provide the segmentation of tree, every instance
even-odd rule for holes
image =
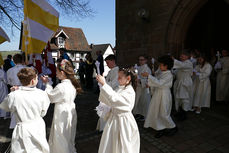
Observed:
[[[20,29],[21,22],[23,19],[23,7],[24,0],[0,0],[0,25],[2,25],[4,27],[8,27]],[[59,10],[65,14],[69,16],[73,16],[77,19],[83,18],[85,17],[92,16],[94,12],[93,11],[90,7],[89,5],[89,1],[87,0],[47,0],[50,4],[54,6],[57,10]]]

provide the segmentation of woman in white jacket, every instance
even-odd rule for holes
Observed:
[[[206,59],[205,55],[201,55],[198,59],[198,64],[195,68],[193,73],[195,78],[194,81],[194,85],[193,83],[194,88],[193,93],[194,91],[193,98],[193,106],[196,111],[196,112],[198,115],[201,111],[201,107],[210,107],[211,91],[211,85],[210,80],[209,78],[212,70],[212,66],[206,61]]]
[[[131,112],[134,106],[135,98],[135,92],[132,86],[135,86],[136,81],[134,80],[136,79],[132,72],[128,69],[119,69],[118,80],[120,85],[118,89],[115,91],[108,85],[103,77],[99,75],[97,77],[98,82],[102,85],[100,92],[99,101],[111,107],[111,110],[109,114],[108,118],[100,143],[99,149],[98,153],[139,153],[140,149],[140,138],[137,124]]]
[[[75,145],[75,137],[76,131],[77,117],[74,100],[76,96],[81,90],[78,80],[75,79],[74,74],[74,70],[72,65],[68,60],[64,59],[64,60],[57,64],[57,76],[61,81],[61,83],[57,85],[53,90],[52,86],[48,83],[48,78],[46,77],[42,77],[43,82],[46,83],[46,89],[45,91],[47,92],[50,99],[51,103],[55,103],[55,106],[53,118],[52,125],[49,138],[50,152],[53,153],[74,153],[76,152]]]

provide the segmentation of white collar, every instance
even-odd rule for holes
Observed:
[[[38,89],[35,87],[29,87],[25,86],[21,86],[20,85],[19,90],[30,91],[32,91]]]
[[[65,80],[61,80],[61,82],[72,82],[68,79],[63,79]]]
[[[116,66],[111,69],[112,70],[114,70],[119,68],[120,67]]]

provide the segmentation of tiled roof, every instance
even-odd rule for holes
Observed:
[[[60,26],[57,31],[53,37],[54,37],[59,34],[60,31],[63,30],[69,38],[70,39],[66,39],[65,44],[65,49],[69,51],[91,51],[91,49],[83,32],[82,29],[78,28],[66,27]],[[58,48],[59,47],[55,44],[51,42],[50,45],[52,50],[57,50]]]
[[[92,50],[91,54],[92,54],[93,59],[96,59],[97,55],[96,56],[96,51],[101,51],[102,52],[102,56],[103,55],[108,47],[111,46],[111,48],[113,47],[109,44],[99,44],[97,45],[91,45]]]

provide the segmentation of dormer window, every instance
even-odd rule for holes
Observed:
[[[58,37],[58,47],[61,48],[65,48],[65,39],[62,37]]]

